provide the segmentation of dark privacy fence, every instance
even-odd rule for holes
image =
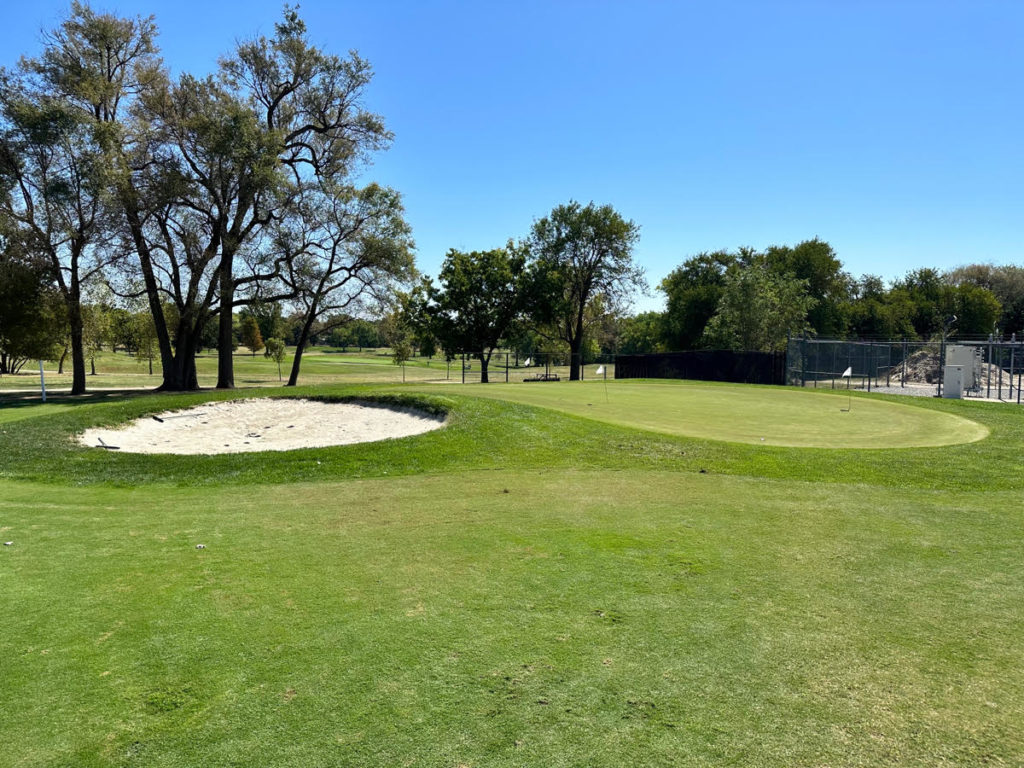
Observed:
[[[761,384],[784,384],[786,375],[786,357],[784,353],[717,350],[695,350],[669,353],[629,355],[618,355],[615,360],[615,378],[667,378]]]

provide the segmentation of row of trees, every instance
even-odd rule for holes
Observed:
[[[405,300],[404,317],[420,347],[433,347],[435,341],[449,358],[465,352],[480,361],[481,381],[487,383],[490,358],[498,347],[535,348],[546,342],[564,346],[569,352],[571,381],[579,379],[583,348],[605,314],[623,310],[634,292],[645,287],[642,272],[633,262],[633,249],[640,233],[637,225],[618,214],[612,207],[570,201],[534,223],[529,237],[517,242],[509,241],[505,248],[467,253],[451,249],[442,265],[436,284],[428,278]]]
[[[672,271],[658,286],[666,297],[666,311],[621,319],[616,337],[618,351],[635,352],[715,348],[762,350],[781,350],[788,335],[810,334],[838,338],[928,338],[941,332],[948,317],[957,316],[955,332],[963,336],[986,336],[991,333],[1019,333],[1024,327],[1024,268],[1013,266],[971,265],[944,273],[930,268],[917,269],[887,286],[879,276],[865,275],[855,280],[844,268],[829,243],[814,238],[794,246],[774,246],[763,251],[746,248],[697,254]]]
[[[236,311],[287,301],[302,317],[290,383],[296,383],[303,348],[323,319],[349,317],[414,277],[411,236],[397,191],[374,184],[359,186],[353,180],[372,152],[385,148],[392,138],[381,119],[360,104],[371,77],[370,65],[354,53],[342,58],[313,47],[297,11],[288,8],[273,35],[241,42],[212,75],[171,78],[158,55],[154,18],[119,18],[74,1],[66,21],[46,37],[43,53],[0,73],[0,253],[20,276],[37,275],[41,303],[58,297],[71,349],[74,393],[84,392],[86,353],[84,308],[100,286],[127,301],[143,301],[150,315],[162,369],[162,390],[197,389],[195,356],[210,325],[217,328],[218,388],[233,388],[232,344]],[[26,338],[10,330],[17,324],[0,317],[0,341],[7,356],[42,356],[42,350],[25,348]]]

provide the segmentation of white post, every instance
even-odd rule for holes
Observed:
[[[46,400],[45,379],[43,365],[43,361],[39,359],[39,367],[41,387],[42,402],[45,404]]]

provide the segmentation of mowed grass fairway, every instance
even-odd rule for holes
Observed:
[[[215,398],[266,395],[268,391],[108,398],[0,408],[0,540],[15,542],[0,549],[0,766],[701,766],[979,766],[1024,764],[1024,557],[1023,411],[991,404],[854,397],[852,418],[872,406],[918,419],[922,431],[963,430],[953,444],[914,448],[820,448],[730,441],[725,424],[717,439],[643,429],[645,391],[662,419],[685,422],[685,408],[672,397],[699,385],[608,384],[609,399],[624,403],[622,422],[597,410],[604,386],[596,383],[503,386],[335,386],[286,392],[290,396],[378,398],[448,411],[448,427],[416,438],[326,449],[213,457],[137,456],[79,448],[68,437],[81,429]],[[798,415],[824,401],[837,411],[846,398],[800,392]],[[506,398],[557,398],[545,407]],[[740,399],[760,389],[722,386]]]
[[[905,403],[858,398],[855,409],[846,393],[840,394],[764,386],[741,387],[702,382],[654,381],[628,381],[598,382],[537,383],[527,387],[516,385],[491,385],[480,390],[478,394],[566,411],[610,423],[700,438],[796,447],[859,448],[891,448],[948,445],[979,440],[988,434],[984,426],[954,415],[910,407]]]

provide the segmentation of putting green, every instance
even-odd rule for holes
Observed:
[[[480,385],[459,392],[551,408],[614,424],[642,428],[665,433],[725,441],[796,447],[879,449],[910,447],[933,447],[973,442],[988,436],[987,428],[973,421],[943,412],[887,401],[863,398],[853,398],[850,412],[846,395],[770,387],[683,382],[615,381],[604,382],[575,382]]]

